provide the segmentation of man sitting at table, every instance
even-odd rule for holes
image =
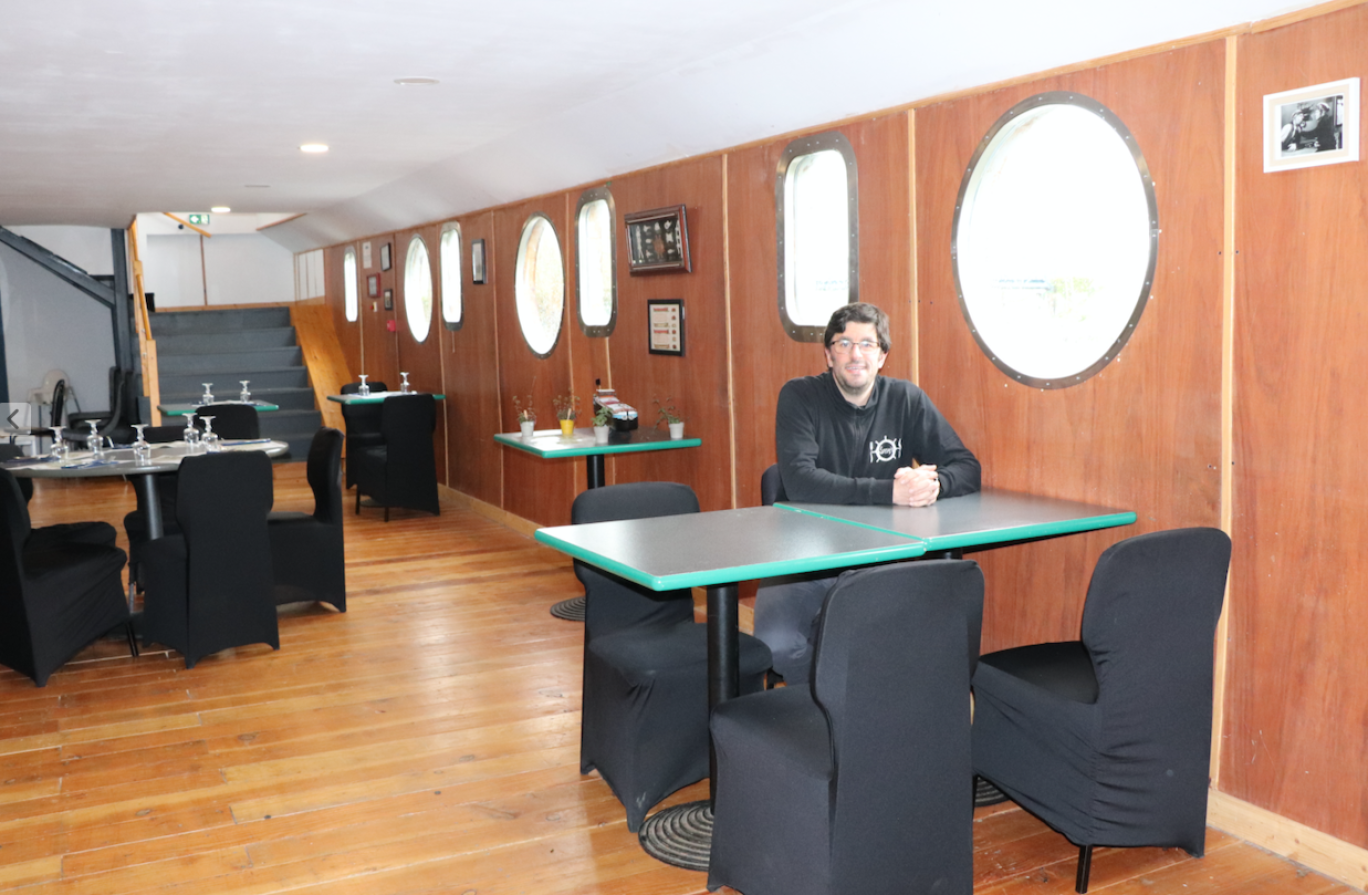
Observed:
[[[973,493],[980,489],[980,464],[922,390],[908,381],[878,375],[890,348],[888,316],[872,303],[842,305],[830,318],[824,338],[827,373],[792,379],[783,386],[777,403],[776,438],[779,471],[787,500],[798,502],[926,507],[940,498]],[[761,582],[755,605],[755,635],[772,649],[775,671],[790,685],[808,681],[817,619],[827,591],[837,576],[829,572],[816,576],[793,576]]]

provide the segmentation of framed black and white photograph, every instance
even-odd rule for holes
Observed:
[[[393,310],[393,289],[385,289],[383,297],[384,309],[387,311]]]
[[[362,243],[362,267],[368,269],[373,266],[372,251],[372,247],[371,242],[367,241]]]
[[[391,252],[391,247],[389,243],[385,243],[380,245],[380,266],[382,271],[390,270],[392,265]]]
[[[683,356],[685,352],[685,316],[683,299],[648,300],[649,353]]]
[[[1359,140],[1360,78],[1342,80],[1264,96],[1264,172],[1272,172],[1352,161],[1359,159]]]
[[[472,283],[477,284],[485,284],[486,278],[485,239],[472,240],[471,247],[471,261]]]
[[[628,242],[629,270],[632,275],[661,272],[691,272],[685,205],[632,213],[624,216]]]
[[[378,274],[371,274],[367,276],[367,291],[368,297],[375,298],[379,298],[379,284],[380,278]]]

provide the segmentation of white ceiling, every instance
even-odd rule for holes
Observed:
[[[36,0],[5,3],[0,12],[0,224],[124,227],[136,212],[232,207],[235,212],[307,213],[267,232],[287,247],[300,250],[461,213],[940,94],[1274,16],[1311,3],[1282,0],[1148,0],[1144,4],[1077,0],[937,2],[926,0],[578,0]],[[297,146],[315,140],[332,146],[325,156],[304,156]],[[438,86],[397,86],[396,77],[438,77]]]

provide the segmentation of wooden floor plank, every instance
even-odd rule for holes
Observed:
[[[207,657],[188,671],[177,653],[158,647],[133,660],[117,637],[98,642],[54,675],[46,689],[7,669],[0,669],[0,886],[25,895],[276,895],[336,895],[439,892],[499,895],[703,895],[706,875],[669,867],[645,855],[610,790],[596,774],[580,775],[578,756],[582,626],[549,616],[552,603],[583,593],[566,557],[449,501],[439,517],[403,511],[386,524],[375,510],[345,516],[348,612],[316,604],[293,604],[280,610],[281,649],[253,645]],[[1099,849],[1094,858],[1092,892],[1110,895],[1167,892],[1213,895],[1348,895],[1352,890],[1212,830],[1204,860],[1170,849]],[[977,893],[1071,893],[1077,852],[1063,837],[1008,803],[975,812],[975,879]],[[136,501],[124,481],[39,481],[31,510],[36,525],[101,517],[117,524]],[[275,507],[308,511],[313,507],[302,464],[278,464]],[[707,796],[702,782],[669,797],[667,806]]]

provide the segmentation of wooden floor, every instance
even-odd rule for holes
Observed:
[[[155,652],[131,660],[116,640],[102,641],[55,675],[44,690],[5,668],[0,675],[0,886],[32,895],[121,895],[125,893],[368,893],[685,895],[705,892],[704,875],[665,866],[642,853],[607,785],[578,773],[581,626],[548,615],[551,603],[580,593],[567,558],[451,503],[439,518],[399,511],[388,525],[374,509],[347,521],[348,613],[317,606],[282,609],[280,651],[261,646],[220,653],[188,672],[177,655]],[[1099,893],[1350,893],[1355,891],[1212,830],[1204,860],[1161,849],[1098,850],[1091,891]],[[1076,852],[1064,839],[1010,804],[980,811],[975,826],[976,893],[1071,893]],[[82,518],[120,520],[135,500],[124,482],[39,482],[32,509],[36,524]],[[277,509],[311,509],[301,463],[277,466]],[[701,784],[675,796],[674,802],[703,796]]]

